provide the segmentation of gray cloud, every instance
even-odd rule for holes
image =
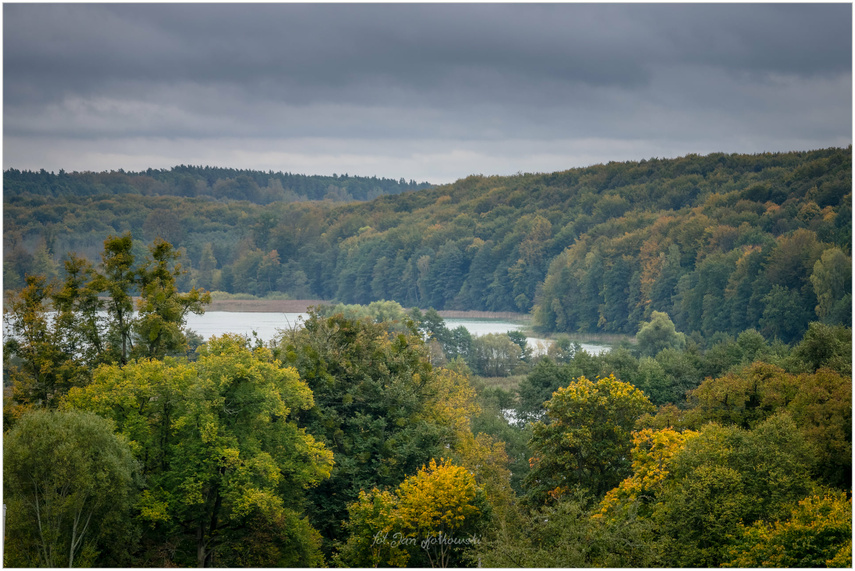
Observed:
[[[851,143],[851,5],[837,4],[5,4],[4,11],[4,167],[78,170],[128,167],[143,157],[162,162],[145,166],[172,166],[192,157],[206,164],[299,171],[344,172],[335,162],[372,165],[379,176],[412,176],[394,171],[404,163],[420,170],[428,180],[446,180],[499,167],[520,170],[557,170],[601,160],[619,160],[705,151],[755,152]],[[436,164],[432,172],[425,156],[455,163],[457,175]],[[295,148],[307,141],[321,141],[310,155]],[[597,152],[582,152],[585,142],[597,141]],[[411,149],[404,159],[397,150]]]

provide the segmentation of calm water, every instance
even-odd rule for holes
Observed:
[[[279,330],[286,330],[301,323],[308,315],[304,313],[269,313],[247,312],[218,312],[208,311],[202,316],[191,314],[187,316],[187,326],[207,340],[212,336],[230,332],[250,336],[255,332],[260,339],[267,341],[276,338]],[[473,320],[449,318],[445,320],[446,326],[451,329],[463,326],[474,336],[478,336],[493,333],[505,333],[523,328],[520,324],[501,320],[491,320],[483,319]],[[529,345],[537,353],[544,352],[550,343],[546,339],[528,338]],[[607,345],[580,344],[588,353],[595,354],[609,350]]]
[[[274,313],[252,312],[216,312],[208,311],[202,315],[188,314],[187,319],[187,327],[207,339],[214,335],[221,335],[225,333],[235,333],[251,337],[254,331],[261,340],[268,341],[276,338],[278,330],[286,330],[299,325],[308,315],[304,313]]]

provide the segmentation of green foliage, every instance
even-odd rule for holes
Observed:
[[[25,273],[49,272],[58,251],[76,251],[94,262],[100,237],[129,230],[138,236],[160,236],[185,249],[188,271],[180,289],[198,286],[257,295],[279,290],[295,297],[335,300],[349,304],[385,299],[410,307],[532,312],[539,328],[562,332],[592,331],[631,334],[656,311],[667,313],[680,331],[708,336],[754,328],[789,343],[799,338],[811,320],[848,324],[845,260],[851,259],[851,148],[776,154],[687,156],[679,159],[616,163],[547,174],[506,177],[471,177],[436,189],[397,183],[388,189],[379,181],[343,176],[318,179],[317,191],[308,189],[308,176],[178,166],[170,172],[61,174],[7,172],[4,211],[5,271],[8,283],[23,285]],[[335,205],[329,199],[375,199],[365,204]],[[315,202],[292,202],[302,196]]]
[[[465,327],[460,326],[452,330],[447,327],[444,320],[435,309],[431,308],[423,313],[415,307],[411,312],[411,316],[415,324],[424,337],[433,342],[437,343],[442,353],[443,363],[457,359],[464,359],[470,366],[474,366],[472,349],[473,345],[473,338]]]
[[[637,334],[638,349],[642,355],[653,357],[659,354],[663,349],[675,349],[680,350],[684,348],[686,343],[685,335],[676,331],[674,324],[666,313],[654,311],[651,315],[651,320],[642,324]]]
[[[24,415],[4,437],[4,473],[5,563],[14,567],[107,566],[123,566],[135,538],[128,528],[131,510],[137,490],[137,464],[125,439],[113,433],[113,423],[91,413],[34,411]],[[115,549],[116,541],[126,546],[124,551]]]
[[[495,535],[478,545],[477,558],[483,567],[502,568],[600,568],[659,567],[663,561],[658,544],[658,536],[655,524],[651,519],[629,518],[618,523],[592,517],[592,500],[582,494],[575,494],[563,498],[551,505],[541,507],[530,512],[518,511],[498,523]]]
[[[398,499],[395,494],[374,488],[370,492],[360,491],[357,500],[348,506],[348,518],[344,525],[348,533],[347,542],[341,546],[335,557],[336,563],[342,567],[405,567],[410,557],[410,541],[405,541],[396,513]]]
[[[72,253],[65,262],[65,277],[60,283],[48,282],[45,276],[28,276],[25,287],[11,295],[4,309],[4,318],[12,332],[4,341],[4,351],[15,363],[5,367],[7,382],[13,386],[13,398],[3,404],[7,420],[12,420],[29,407],[55,407],[72,386],[84,386],[91,380],[92,372],[98,365],[106,363],[126,364],[132,358],[161,358],[168,354],[183,354],[189,349],[185,324],[187,312],[204,313],[204,304],[210,303],[210,293],[194,289],[185,294],[178,293],[176,280],[181,274],[178,252],[168,243],[158,239],[149,247],[149,258],[141,268],[135,265],[134,242],[129,232],[120,237],[110,236],[105,240],[100,269]],[[134,314],[134,294],[140,295]]]
[[[758,522],[749,527],[740,526],[736,539],[728,554],[731,559],[723,566],[734,567],[852,567],[852,503],[843,491],[830,491],[815,493],[798,502],[793,508],[786,520],[780,520],[773,523]]]
[[[805,439],[813,445],[816,462],[816,476],[830,485],[851,487],[851,461],[852,451],[851,380],[827,369],[822,369],[814,373],[791,374],[771,365],[758,363],[746,369],[715,379],[709,379],[692,392],[693,409],[689,415],[695,425],[710,421],[747,428],[756,426],[776,413],[785,412],[793,419]]]
[[[359,320],[368,319],[376,323],[384,323],[394,330],[406,333],[410,331],[410,318],[402,306],[398,302],[382,300],[372,302],[367,305],[354,304],[350,305],[341,303],[337,304],[323,305],[316,308],[317,314],[322,317],[329,317],[340,314],[349,319]]]
[[[822,322],[846,324],[850,321],[852,313],[851,295],[852,285],[852,260],[840,248],[833,248],[824,251],[814,265],[810,279],[817,298],[816,314]]]
[[[64,329],[67,313],[63,312],[49,316],[48,303],[56,288],[47,282],[43,276],[28,276],[26,286],[10,300],[4,320],[9,323],[11,334],[4,341],[4,354],[17,358],[19,365],[4,367],[13,388],[11,402],[4,398],[4,410],[8,410],[12,418],[18,417],[27,409],[33,407],[55,407],[61,398],[71,387],[88,383],[89,373],[76,357],[74,343],[66,343],[65,334],[72,331]]]
[[[105,307],[107,314],[107,330],[106,334],[111,361],[126,364],[133,346],[132,328],[133,324],[133,297],[136,274],[134,266],[135,257],[132,250],[133,242],[130,232],[120,237],[110,236],[104,242],[104,251],[102,255],[103,275],[98,277],[100,289],[107,291],[108,297]]]
[[[514,374],[520,367],[523,355],[523,349],[506,334],[495,334],[491,333],[472,338],[471,345],[470,362],[474,371],[482,376],[493,377],[504,377]]]
[[[148,360],[123,366],[103,366],[97,370],[91,385],[68,392],[67,408],[91,410],[114,421],[120,433],[126,437],[141,464],[147,485],[139,502],[140,520],[144,522],[143,549],[147,552],[172,551],[168,561],[175,564],[212,565],[307,565],[320,562],[319,539],[300,515],[304,490],[329,477],[333,454],[293,421],[298,411],[313,406],[312,392],[292,368],[284,368],[264,349],[249,350],[239,337],[225,336],[201,346],[197,362]],[[279,527],[287,521],[292,527]]]
[[[6,426],[25,427],[29,409],[43,406],[93,410],[113,421],[142,468],[145,483],[131,516],[129,500],[119,500],[97,535],[91,526],[74,557],[78,564],[129,566],[215,565],[222,566],[420,565],[583,566],[851,565],[851,508],[837,490],[851,490],[851,148],[784,154],[699,156],[604,165],[543,175],[468,178],[451,185],[386,197],[409,187],[404,180],[389,187],[346,175],[323,178],[192,167],[142,173],[9,173],[4,182],[4,279],[19,290],[7,298],[6,318],[14,334],[4,342],[4,373],[13,390],[3,410]],[[165,356],[187,350],[182,315],[200,309],[206,297],[195,286],[248,295],[334,299],[342,303],[315,312],[271,351],[228,337],[200,346],[195,364]],[[543,331],[637,334],[637,343],[592,356],[563,336],[542,356],[529,355],[521,335],[472,338],[465,329],[449,330],[436,310],[405,312],[401,306],[530,312]],[[433,533],[464,534],[483,533],[482,545],[453,555],[390,542]],[[8,552],[29,566],[38,551],[23,547]],[[129,234],[158,238],[147,250]],[[469,371],[495,378],[469,385]],[[333,204],[352,199],[377,198],[368,204]],[[528,372],[515,395],[513,376]],[[9,533],[34,535],[10,522]],[[464,528],[450,525],[464,512]]]
[[[134,353],[140,357],[160,359],[168,354],[180,353],[187,349],[187,342],[183,327],[187,313],[204,314],[204,305],[211,302],[210,293],[193,289],[185,294],[178,294],[175,279],[182,274],[180,265],[174,264],[179,255],[168,242],[156,239],[150,247],[150,257],[143,268],[139,269],[140,300],[137,305],[138,316],[133,328],[139,342]]]
[[[653,411],[654,407],[643,393],[631,385],[620,381],[612,375],[593,382],[583,377],[563,388],[558,389],[546,404],[547,419],[535,423],[532,429],[531,449],[534,456],[531,461],[532,468],[525,481],[530,501],[536,505],[545,503],[549,498],[558,498],[578,487],[586,488],[596,497],[600,497],[614,487],[630,473],[631,433],[637,419],[642,415]]]
[[[810,323],[808,330],[799,344],[795,346],[788,360],[789,369],[799,372],[814,372],[821,368],[829,368],[843,375],[851,376],[852,368],[852,333],[850,328],[842,326],[829,326],[818,322]]]
[[[429,404],[439,389],[437,376],[427,360],[422,340],[415,334],[389,331],[385,325],[357,319],[349,319],[340,314],[324,318],[312,310],[301,329],[286,333],[279,349],[285,361],[295,367],[314,394],[314,406],[298,415],[300,424],[323,441],[335,455],[336,461],[331,478],[309,491],[308,497],[313,507],[310,513],[313,522],[328,541],[341,538],[340,522],[345,519],[347,506],[358,498],[359,491],[396,485],[430,459],[436,457],[456,440],[453,429],[432,419]]]
[[[4,192],[11,196],[33,194],[51,197],[135,194],[148,195],[199,196],[236,200],[249,200],[262,204],[278,201],[315,200],[369,200],[385,194],[393,194],[428,187],[427,183],[371,177],[352,177],[347,175],[311,176],[279,172],[265,172],[249,170],[181,165],[168,169],[150,169],[138,173],[124,171],[69,173],[60,170],[59,174],[11,169],[4,172]],[[170,239],[158,231],[164,226],[163,217],[158,217],[157,224],[152,224],[152,239],[159,237]]]
[[[787,512],[789,504],[806,495],[811,485],[810,474],[812,466],[811,451],[791,419],[783,413],[770,418],[752,431],[712,424],[705,427],[698,436],[687,440],[685,445],[670,461],[671,473],[654,507],[654,516],[666,538],[666,557],[671,567],[703,567],[718,566],[726,560],[728,542],[740,525],[779,518]]]
[[[529,461],[530,455],[528,445],[530,437],[528,427],[519,419],[520,411],[513,392],[496,387],[479,387],[475,385],[477,391],[476,398],[480,412],[472,418],[472,433],[488,436],[503,444],[507,458],[507,467],[510,472],[509,484],[515,494],[523,493],[522,481],[529,470]]]

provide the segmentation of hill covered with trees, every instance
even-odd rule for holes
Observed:
[[[42,170],[38,172],[10,169],[4,172],[4,196],[35,195],[51,197],[96,196],[119,194],[138,194],[148,196],[202,196],[224,200],[246,200],[260,205],[278,201],[290,202],[313,200],[328,200],[339,201],[370,200],[379,196],[430,187],[429,183],[372,177],[364,177],[334,174],[330,176],[296,174],[270,171],[180,165],[169,169],[148,169],[143,172],[127,172],[123,170],[104,172],[78,172],[68,173],[63,170],[56,174]]]
[[[251,173],[209,168],[129,174],[6,173],[4,203],[4,408],[4,504],[8,506],[5,564],[12,566],[224,567],[852,567],[851,148],[785,154],[688,156],[510,177],[470,177],[453,184],[354,201],[356,190],[330,184],[321,200],[307,200],[274,176],[254,181]],[[203,341],[186,328],[186,315],[203,311],[211,297],[207,290],[334,300],[267,344],[230,334]],[[560,333],[544,353],[533,353],[523,334],[471,336],[464,328],[448,329],[436,309],[532,311],[536,327],[553,332],[626,332],[636,336],[594,356]]]
[[[851,318],[851,148],[754,155],[718,154],[600,165],[554,173],[495,177],[472,176],[449,185],[380,196],[364,203],[285,202],[274,197],[279,178],[255,181],[256,194],[222,189],[255,180],[246,172],[209,168],[151,172],[133,176],[121,173],[87,175],[109,190],[99,193],[61,191],[41,192],[30,179],[60,180],[82,175],[7,172],[4,181],[4,271],[7,287],[21,287],[25,273],[59,274],[61,255],[70,250],[96,261],[105,236],[129,231],[147,241],[160,236],[183,251],[187,272],[179,286],[265,295],[273,292],[352,303],[389,299],[411,307],[531,312],[542,330],[632,333],[656,311],[670,315],[679,330],[705,337],[753,328],[789,343],[802,337],[811,321],[848,324]],[[180,191],[182,175],[207,192]]]

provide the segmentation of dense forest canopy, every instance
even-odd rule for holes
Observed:
[[[607,164],[553,173],[497,177],[472,176],[449,185],[417,190],[414,183],[396,185],[397,194],[385,194],[363,203],[289,202],[271,189],[291,189],[294,195],[318,199],[289,182],[291,175],[192,167],[142,173],[63,174],[6,172],[4,180],[4,271],[7,287],[21,287],[26,273],[60,274],[61,255],[70,250],[95,260],[105,235],[127,232],[148,241],[161,237],[183,251],[186,274],[178,286],[264,295],[279,291],[298,298],[316,298],[363,304],[388,298],[410,307],[532,312],[537,326],[545,330],[633,333],[656,311],[670,315],[678,330],[707,337],[719,332],[736,334],[750,327],[789,343],[801,337],[810,322],[849,323],[851,310],[851,148],[751,155],[719,154]],[[327,180],[339,190],[326,198],[374,198],[355,191],[355,176]]]
[[[126,172],[122,170],[106,172],[78,172],[68,173],[61,169],[58,174],[42,170],[38,172],[10,169],[4,172],[4,195],[12,196],[31,194],[54,197],[135,194],[150,196],[204,196],[224,200],[246,200],[259,204],[281,201],[331,200],[336,201],[370,200],[379,196],[430,187],[429,183],[372,177],[351,176],[347,174],[326,176],[240,169],[180,165],[169,169],[148,169],[143,172]]]
[[[559,334],[545,352],[533,352],[521,332],[473,337],[464,328],[449,329],[436,310],[406,309],[394,301],[310,308],[305,319],[267,343],[227,333],[204,342],[185,327],[188,313],[202,313],[212,297],[204,289],[180,293],[181,253],[160,237],[143,247],[129,233],[104,239],[100,264],[69,254],[62,277],[27,275],[25,288],[7,292],[4,315],[4,502],[7,507],[5,566],[175,567],[377,567],[852,567],[852,336],[850,327],[812,321],[802,337],[788,344],[748,328],[735,336],[719,333],[702,343],[678,330],[667,313],[656,311],[639,324],[635,344],[625,341],[596,356]],[[838,248],[832,258],[818,261],[810,281],[849,259]]]

